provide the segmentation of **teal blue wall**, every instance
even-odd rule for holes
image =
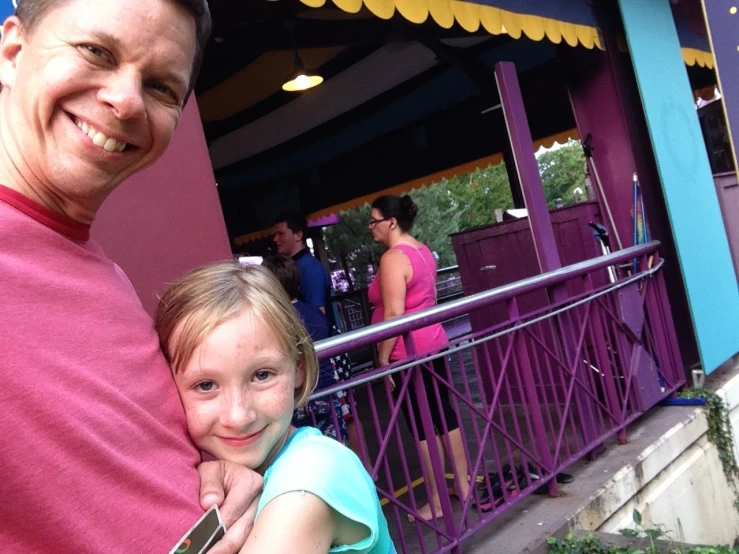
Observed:
[[[739,350],[739,290],[713,180],[686,70],[682,57],[669,0],[618,0],[651,139],[685,284],[704,371],[711,372]],[[676,270],[676,264],[668,264],[667,271]]]

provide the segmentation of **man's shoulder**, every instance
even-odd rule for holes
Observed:
[[[308,255],[303,256],[298,263],[299,268],[302,272],[306,272],[312,275],[318,275],[322,276],[324,275],[328,276],[328,272],[324,265],[317,258],[310,254],[306,254]]]

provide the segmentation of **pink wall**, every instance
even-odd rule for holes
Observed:
[[[187,270],[210,261],[232,257],[215,181],[196,102],[192,98],[184,111],[171,145],[163,157],[155,165],[124,183],[112,194],[100,211],[92,229],[92,235],[101,245],[109,257],[121,266],[135,287],[146,310],[153,315],[156,305],[156,296],[164,286]]]

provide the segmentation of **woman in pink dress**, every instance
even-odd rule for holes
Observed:
[[[369,225],[374,241],[386,245],[388,249],[381,258],[379,270],[367,292],[374,307],[371,323],[377,323],[431,307],[436,304],[436,260],[427,246],[410,235],[418,208],[409,196],[388,196],[378,197],[373,203]],[[459,477],[458,497],[465,500],[469,493],[468,468],[457,416],[451,405],[447,388],[439,386],[440,404],[436,399],[432,379],[424,369],[424,385],[440,451],[444,451],[444,442],[451,446],[447,455],[452,458]],[[428,476],[433,475],[426,436],[422,428],[414,386],[409,386],[408,390],[411,406],[410,411],[406,400],[401,403],[409,427],[413,418],[419,437],[419,450]],[[441,324],[435,324],[412,332],[415,349],[418,354],[439,350],[448,344],[448,339]],[[378,356],[381,366],[407,357],[402,337],[385,340],[378,344]],[[441,516],[439,495],[433,479],[429,479],[430,502],[419,510],[420,516],[427,520]],[[435,373],[445,375],[443,357],[433,361]],[[387,376],[389,385],[396,399],[398,392],[393,376]],[[443,433],[442,416],[448,429],[447,441],[442,441],[439,435]]]

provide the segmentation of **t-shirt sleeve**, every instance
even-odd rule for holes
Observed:
[[[270,474],[264,488],[260,502],[261,509],[279,495],[290,492],[303,491],[311,493],[320,498],[340,514],[367,527],[369,531],[369,536],[356,544],[332,547],[331,552],[367,553],[377,543],[379,535],[379,517],[376,491],[357,456],[347,448],[331,439],[321,437],[322,440],[316,441],[286,453]]]

